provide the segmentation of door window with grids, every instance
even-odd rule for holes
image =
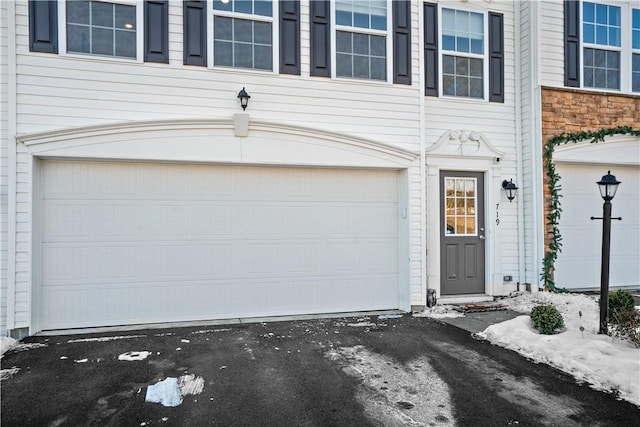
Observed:
[[[468,178],[446,177],[444,182],[445,194],[445,235],[453,236],[468,235],[477,235],[477,214],[476,210],[477,202],[477,180],[474,178]]]

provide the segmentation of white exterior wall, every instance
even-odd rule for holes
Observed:
[[[540,11],[539,31],[540,37],[540,51],[545,53],[540,55],[540,68],[545,71],[540,75],[540,84],[544,86],[564,87],[564,10],[563,1],[541,1],[539,5]]]
[[[519,196],[522,204],[523,213],[524,253],[524,273],[523,282],[532,284],[535,289],[540,280],[541,262],[541,249],[540,242],[542,235],[537,232],[536,222],[540,220],[539,210],[541,201],[537,196],[542,184],[541,153],[540,93],[539,70],[540,62],[539,57],[540,51],[547,46],[540,47],[540,38],[547,36],[539,33],[541,2],[520,2],[521,28],[520,40],[521,80],[521,134],[520,141],[522,153],[522,183]]]
[[[5,336],[7,331],[7,298],[8,294],[7,283],[7,241],[8,235],[7,231],[8,199],[8,107],[9,106],[8,99],[8,39],[7,28],[8,24],[7,19],[7,2],[1,2],[0,7],[0,117],[0,243],[0,336]]]
[[[493,176],[494,180],[487,183],[486,210],[487,240],[494,239],[494,249],[498,253],[486,253],[492,260],[487,272],[491,294],[504,294],[516,289],[516,283],[524,280],[519,276],[517,208],[521,200],[518,196],[512,203],[508,202],[500,186],[503,179],[513,179],[517,184],[517,170],[516,141],[520,138],[515,135],[516,118],[515,109],[515,59],[514,20],[514,1],[468,2],[440,1],[441,6],[448,6],[463,10],[482,12],[492,11],[504,14],[505,81],[504,79],[505,103],[499,103],[459,98],[425,97],[425,117],[426,123],[425,138],[427,150],[449,131],[461,130],[480,133],[498,151],[504,154],[500,162],[499,173],[501,177]],[[427,215],[427,231],[428,273],[429,287],[439,289],[439,280],[431,274],[440,268],[432,254],[440,248],[432,243],[439,230],[433,228],[433,216],[439,216],[439,201],[436,194],[430,194],[429,188],[433,188],[427,183],[426,207]],[[502,283],[502,275],[513,275],[513,283]],[[497,214],[501,223],[496,227],[496,203],[500,204]],[[460,163],[461,168],[475,168],[473,165],[464,166]],[[430,163],[428,151],[426,164]],[[442,169],[452,169],[443,165]],[[426,172],[433,176],[433,172]]]
[[[302,75],[296,76],[238,70],[224,70],[182,65],[182,1],[171,0],[169,12],[169,64],[139,63],[88,57],[75,57],[29,52],[28,3],[23,0],[15,3],[17,59],[17,134],[21,135],[112,123],[155,120],[196,119],[224,120],[241,111],[236,96],[243,86],[251,96],[247,111],[253,121],[296,126],[362,138],[418,153],[422,149],[420,122],[420,105],[418,21],[420,2],[412,4],[413,67],[413,86],[339,79],[313,78],[309,76],[309,33],[308,2],[301,2],[301,21]],[[33,156],[26,145],[19,143],[16,161],[16,181],[15,321],[9,329],[29,327],[31,316],[31,238],[32,222]],[[423,256],[421,234],[424,214],[421,210],[422,191],[420,163],[416,161],[408,170],[409,267],[410,303],[417,305],[424,304]]]

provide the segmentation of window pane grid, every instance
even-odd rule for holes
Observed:
[[[236,18],[231,18],[216,16],[214,20],[214,65],[241,68],[267,70],[272,70],[272,39],[271,34],[272,24]]]
[[[377,80],[386,80],[386,38],[381,36],[376,36],[367,34],[353,33],[342,31],[336,32],[336,76],[342,77]]]
[[[336,12],[336,24],[340,26],[387,31],[387,4],[386,0],[356,0],[352,1],[344,0],[337,0],[335,4]]]
[[[602,46],[621,47],[621,7],[615,6],[585,2],[583,4],[583,43]]]
[[[584,86],[590,88],[613,89],[620,89],[620,52],[600,49],[584,48]]]
[[[445,178],[445,235],[451,236],[470,235],[477,235],[477,213],[475,208],[477,204],[476,197],[476,179],[472,178],[455,178]]]
[[[67,2],[67,52],[130,58],[136,58],[136,7],[132,6],[102,2],[86,1]]]
[[[273,42],[272,38],[273,24],[273,5],[271,0],[230,0],[226,2],[219,0],[214,0],[213,4],[214,12],[214,66],[273,71]]]
[[[484,15],[479,13],[443,8],[442,13],[442,30],[441,34],[442,56],[442,95],[451,96],[479,99],[484,99],[484,64],[485,52]]]
[[[640,92],[640,54],[632,54],[632,92]]]
[[[632,9],[632,49],[640,50],[640,9]]]

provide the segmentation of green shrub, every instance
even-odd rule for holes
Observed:
[[[631,292],[627,290],[619,289],[609,294],[609,301],[608,320],[612,323],[618,325],[628,323],[635,313],[635,301]]]
[[[554,334],[564,326],[564,322],[561,314],[556,308],[550,305],[540,305],[534,307],[531,311],[530,316],[534,326],[540,333],[548,335]]]

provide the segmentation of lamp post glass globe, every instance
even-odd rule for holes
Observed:
[[[600,191],[601,197],[605,200],[612,200],[616,193],[618,186],[621,182],[617,180],[615,176],[610,174],[610,171],[608,171],[607,175],[604,175],[601,180],[597,182]]]

